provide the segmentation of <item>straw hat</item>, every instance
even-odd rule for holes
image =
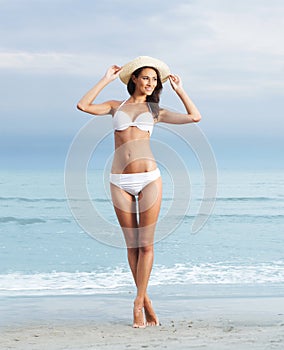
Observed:
[[[123,83],[128,84],[129,80],[130,79],[133,72],[137,69],[145,66],[150,67],[156,68],[159,72],[162,83],[163,83],[167,80],[170,73],[170,69],[169,68],[165,63],[158,59],[153,58],[148,56],[140,56],[129,62],[127,63],[123,66],[121,71],[119,75],[120,78]]]

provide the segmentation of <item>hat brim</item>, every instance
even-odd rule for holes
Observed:
[[[151,67],[156,68],[159,72],[161,80],[162,83],[166,82],[170,74],[170,70],[168,66],[163,62],[161,60],[157,59],[147,56],[140,56],[133,60],[134,61],[129,62],[123,66],[119,76],[121,80],[124,84],[128,84],[129,81],[134,71],[138,69],[139,68],[147,66],[147,67]]]

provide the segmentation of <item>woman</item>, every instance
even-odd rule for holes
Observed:
[[[103,77],[79,102],[77,106],[81,111],[96,115],[104,115],[111,114],[113,118],[115,145],[115,152],[110,177],[110,185],[113,204],[117,217],[125,238],[128,254],[128,260],[137,289],[137,294],[134,303],[133,318],[133,328],[143,328],[147,326],[159,325],[159,320],[155,313],[147,293],[147,288],[153,263],[154,252],[153,245],[155,228],[160,209],[162,194],[162,182],[160,173],[150,147],[150,136],[154,125],[159,122],[181,124],[201,121],[201,117],[197,108],[182,87],[182,82],[179,76],[170,73],[168,66],[160,60],[145,56],[141,56],[121,67],[115,65],[111,66]],[[112,100],[101,103],[93,103],[100,92],[111,82],[119,76],[126,85],[130,96],[125,102]],[[167,79],[187,110],[184,114],[172,112],[159,107],[159,102],[162,85]]]

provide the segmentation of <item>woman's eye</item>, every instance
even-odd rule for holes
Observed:
[[[146,80],[150,80],[150,78],[148,77],[144,77],[141,79]],[[157,78],[153,78],[154,81],[157,81]]]

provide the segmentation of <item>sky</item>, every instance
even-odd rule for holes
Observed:
[[[202,120],[198,125],[211,145],[219,167],[226,169],[283,168],[284,94],[284,4],[282,0],[241,0],[237,1],[219,0],[159,0],[155,1],[103,0],[0,0],[0,123],[0,157],[2,168],[22,169],[37,168],[51,169],[56,167],[63,168],[68,149],[77,132],[87,124],[92,117],[76,110],[77,101],[104,75],[107,68],[113,64],[122,65],[140,55],[153,56],[166,62],[173,73],[180,75],[184,87],[201,112]],[[113,99],[121,100],[127,97],[125,86],[117,79],[99,95],[98,101]],[[168,83],[166,82],[161,100],[161,104],[183,112],[183,107]],[[98,117],[98,137],[101,123],[109,123],[109,117]]]

